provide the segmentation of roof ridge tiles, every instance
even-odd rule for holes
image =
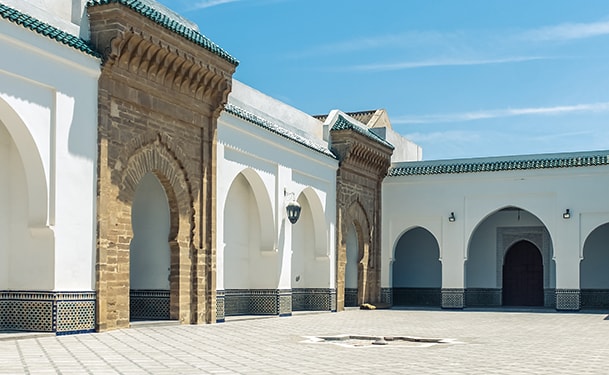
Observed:
[[[83,52],[94,57],[100,58],[101,56],[89,43],[81,38],[50,25],[22,12],[0,3],[0,17],[8,21],[19,25],[25,28],[63,44]]]
[[[261,117],[231,103],[227,103],[224,109],[226,112],[281,136],[325,155],[336,159],[336,157],[329,149],[310,140]]]
[[[393,145],[369,129],[348,120],[343,116],[339,114],[338,118],[330,130],[352,130],[358,133],[376,141],[392,149],[394,149]]]
[[[391,177],[421,175],[452,174],[463,173],[493,172],[519,170],[546,169],[600,166],[609,165],[609,151],[595,151],[597,152],[562,154],[533,155],[504,159],[497,158],[490,160],[479,159],[461,160],[418,161],[401,163],[391,167],[388,176]]]
[[[139,0],[88,0],[87,6],[94,6],[110,4],[114,3],[124,5],[168,30],[173,32],[202,47],[215,54],[235,66],[239,66],[239,61],[218,45],[199,32],[171,18],[152,7]]]

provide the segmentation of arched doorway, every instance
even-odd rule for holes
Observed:
[[[346,246],[346,255],[345,278],[345,307],[353,307],[358,306],[360,262],[361,262],[360,239],[356,226],[352,223],[347,227]]]
[[[404,233],[397,242],[392,270],[393,300],[394,305],[409,306],[441,306],[442,269],[442,265],[439,259],[439,245],[432,233],[420,226]]]
[[[580,264],[581,308],[609,308],[609,222],[594,229],[586,239],[584,243],[583,252],[583,259]]]
[[[504,306],[544,306],[543,272],[543,259],[541,253],[537,247],[529,241],[523,240],[512,245],[508,250],[504,258],[503,270],[502,299]]]
[[[542,298],[541,306],[551,307],[555,306],[555,264],[552,258],[553,250],[552,240],[549,232],[544,223],[533,213],[524,208],[513,206],[507,206],[490,213],[479,222],[469,238],[467,252],[467,259],[465,265],[465,306],[472,307],[498,307],[506,305],[503,294],[504,282],[503,270],[507,253],[513,246],[522,241],[526,241],[534,246],[540,254],[542,267]]]
[[[278,255],[274,248],[272,235],[274,226],[270,203],[264,184],[258,175],[252,170],[247,170],[238,174],[229,188],[224,208],[224,217],[223,284],[225,289],[224,310],[224,316],[256,314],[271,315],[277,314]]]
[[[131,216],[133,235],[130,246],[130,318],[135,320],[142,319],[170,319],[170,283],[171,255],[169,242],[171,221],[170,214],[170,209],[166,192],[157,177],[149,171],[142,178],[136,188],[132,206],[132,212]]]
[[[330,283],[329,257],[327,255],[327,236],[325,232],[325,219],[319,199],[313,189],[307,187],[298,197],[297,201],[301,206],[301,212],[299,220],[292,227],[291,287],[292,293],[292,311],[302,311],[331,310],[331,304],[329,291]]]

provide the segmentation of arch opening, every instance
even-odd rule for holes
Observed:
[[[19,145],[25,141],[21,138],[14,138],[5,123],[0,118],[0,182],[0,260],[0,290],[52,290],[54,286],[54,243],[53,232],[46,227],[46,203],[46,188],[44,174],[42,169],[27,170],[39,157],[38,149],[32,144]],[[27,134],[25,123],[12,124]],[[24,148],[28,151],[29,162],[24,159],[22,152]],[[40,203],[42,207],[30,207]],[[32,200],[32,194],[37,192],[36,197]]]
[[[171,270],[171,212],[168,197],[162,183],[152,172],[148,172],[142,177],[135,190],[131,211],[131,218],[133,237],[130,243],[130,260],[129,264],[130,272],[130,316],[131,320],[150,319],[170,319]]]
[[[345,307],[351,307],[358,306],[360,301],[358,301],[359,297],[360,272],[362,257],[362,245],[361,234],[354,222],[347,227],[346,244],[346,254],[345,277]]]
[[[545,225],[537,216],[522,208],[513,206],[508,206],[491,213],[480,222],[472,233],[467,247],[467,259],[465,263],[465,305],[470,307],[511,306],[515,303],[525,306],[538,306],[555,307],[555,263],[552,257],[553,249],[551,237]],[[520,241],[526,241],[536,248],[541,258],[541,289],[542,301],[529,302],[525,297],[520,301],[516,297],[516,302],[509,297],[506,305],[504,293],[504,261],[509,250]],[[536,289],[536,295],[539,299],[539,289]]]
[[[609,308],[609,223],[605,223],[594,229],[586,239],[583,248],[583,258],[580,264],[580,271],[581,307],[594,309],[603,308]]]
[[[393,303],[398,306],[441,306],[442,269],[442,265],[439,259],[440,252],[437,240],[426,228],[418,227],[407,231],[400,237],[395,246],[394,261],[392,267]]]
[[[272,218],[265,209],[267,201],[260,202],[260,193],[256,194],[255,189],[250,180],[243,172],[236,176],[229,188],[224,208],[224,245],[223,256],[224,260],[225,316],[252,314],[275,314],[275,293],[278,283],[278,275],[277,252],[273,251],[265,232],[272,231],[273,223]],[[274,302],[269,302],[272,296]]]
[[[325,220],[319,206],[318,202],[310,197],[311,192],[306,189],[299,196],[297,201],[302,207],[299,221],[292,226],[292,255],[291,259],[292,311],[304,311],[327,310],[331,308],[328,289],[330,284],[329,259],[326,255],[326,250],[323,244],[327,243],[323,229],[319,230],[320,220],[322,227]]]
[[[525,240],[514,243],[508,250],[505,256],[503,264],[502,300],[504,306],[544,306],[543,272],[543,262],[541,253],[537,247],[532,243]]]

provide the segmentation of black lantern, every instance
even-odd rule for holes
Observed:
[[[295,224],[298,220],[300,215],[301,209],[301,207],[299,203],[293,200],[286,205],[287,216],[289,221],[293,224]]]

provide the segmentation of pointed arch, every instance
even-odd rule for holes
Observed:
[[[196,320],[195,314],[197,299],[193,294],[194,289],[193,282],[195,278],[193,267],[192,254],[194,250],[194,208],[189,178],[183,167],[184,163],[177,158],[167,140],[158,135],[148,143],[143,143],[122,160],[119,158],[114,168],[115,178],[119,180],[118,200],[124,202],[125,208],[117,211],[119,222],[132,223],[132,209],[137,187],[144,176],[149,173],[153,174],[159,181],[167,197],[169,208],[169,218],[170,224],[168,240],[170,252],[169,303],[169,319],[177,319],[185,323],[191,323]],[[129,259],[119,257],[117,266],[119,270],[129,270]],[[133,238],[133,232],[130,225],[125,233],[130,243]],[[131,299],[131,303],[139,303],[140,295],[134,294]],[[158,295],[159,299],[166,299],[167,295]]]
[[[555,264],[553,258],[553,248],[551,236],[546,226],[538,216],[524,208],[514,205],[507,205],[491,211],[487,214],[477,223],[468,240],[465,266],[466,306],[502,306],[502,296],[504,261],[507,252],[516,244],[524,240],[531,243],[541,251],[543,273],[544,305],[552,307],[555,284]]]

